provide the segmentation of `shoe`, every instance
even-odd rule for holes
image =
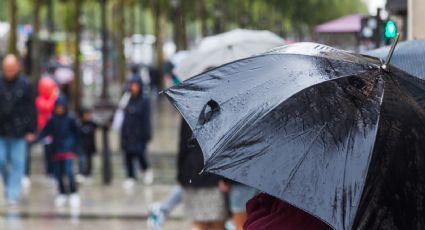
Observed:
[[[130,178],[128,179],[126,179],[123,183],[123,185],[122,185],[124,189],[131,189],[133,188],[135,184],[135,180]]]
[[[153,204],[149,212],[147,224],[148,224],[148,229],[153,230],[161,230],[163,225],[165,221],[165,215],[163,211],[161,210],[159,202],[155,204]]]
[[[21,181],[21,184],[24,189],[26,189],[30,187],[31,185],[31,179],[30,181],[29,177],[23,177]]]
[[[154,180],[154,176],[153,171],[152,169],[147,169],[144,173],[144,181],[143,181],[145,185],[150,185],[152,184]]]
[[[70,195],[69,200],[69,204],[71,208],[76,208],[80,207],[81,201],[80,197],[78,193],[74,193]]]
[[[66,204],[67,200],[67,197],[66,196],[61,194],[62,195],[59,195],[55,198],[54,203],[56,207],[62,207]]]

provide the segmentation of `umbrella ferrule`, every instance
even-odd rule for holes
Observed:
[[[394,40],[392,44],[386,59],[384,63],[381,65],[381,69],[385,70],[383,71],[388,71],[388,65],[390,62],[396,46],[398,42],[400,34],[398,32],[397,35]]]

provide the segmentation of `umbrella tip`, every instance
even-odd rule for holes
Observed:
[[[198,175],[202,175],[204,173],[205,169],[204,167],[198,174]]]
[[[398,32],[392,44],[386,59],[384,63],[381,66],[381,67],[383,70],[387,70],[388,66],[388,65],[390,62],[396,46],[398,42],[400,34]]]

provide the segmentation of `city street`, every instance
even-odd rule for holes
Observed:
[[[425,225],[425,20],[425,0],[230,0],[0,0],[0,196],[0,230],[135,230],[286,230],[425,230]]]
[[[80,185],[81,205],[80,209],[60,208],[55,208],[53,201],[57,192],[52,180],[48,181],[43,172],[44,163],[42,157],[42,150],[40,145],[32,146],[31,180],[32,184],[30,188],[25,190],[21,202],[17,208],[10,209],[3,205],[0,209],[0,229],[8,229],[12,230],[29,229],[41,230],[48,229],[122,229],[146,229],[147,225],[148,210],[152,203],[160,201],[166,197],[172,189],[176,182],[175,157],[177,146],[177,131],[179,116],[166,101],[160,101],[159,106],[154,105],[154,137],[149,147],[149,153],[152,165],[154,169],[155,180],[153,185],[146,186],[140,182],[131,190],[122,188],[122,183],[125,178],[125,174],[118,136],[115,132],[110,131],[110,138],[113,172],[113,182],[109,185],[102,185],[101,176],[102,169],[101,160],[101,142],[100,133],[97,135],[99,150],[94,163],[94,176],[91,182]],[[166,222],[165,229],[188,229],[191,223],[185,218],[182,205],[172,212],[169,221]],[[2,183],[0,191],[3,191]]]

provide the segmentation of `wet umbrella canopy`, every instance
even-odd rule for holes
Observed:
[[[425,40],[412,40],[408,41],[404,41],[398,44],[391,60],[391,64],[412,75],[400,75],[401,77],[399,79],[402,86],[406,88],[413,97],[425,108]],[[385,59],[389,51],[390,47],[388,46],[366,52],[365,54]]]
[[[425,111],[399,84],[391,66],[388,73],[381,69],[379,60],[354,54],[313,43],[301,43],[279,48],[265,54],[230,63],[194,77],[170,89],[165,92],[174,106],[178,109],[191,127],[203,151],[206,170],[254,187],[277,197],[321,219],[336,229],[425,229]],[[406,75],[401,71],[394,71],[399,75]]]

